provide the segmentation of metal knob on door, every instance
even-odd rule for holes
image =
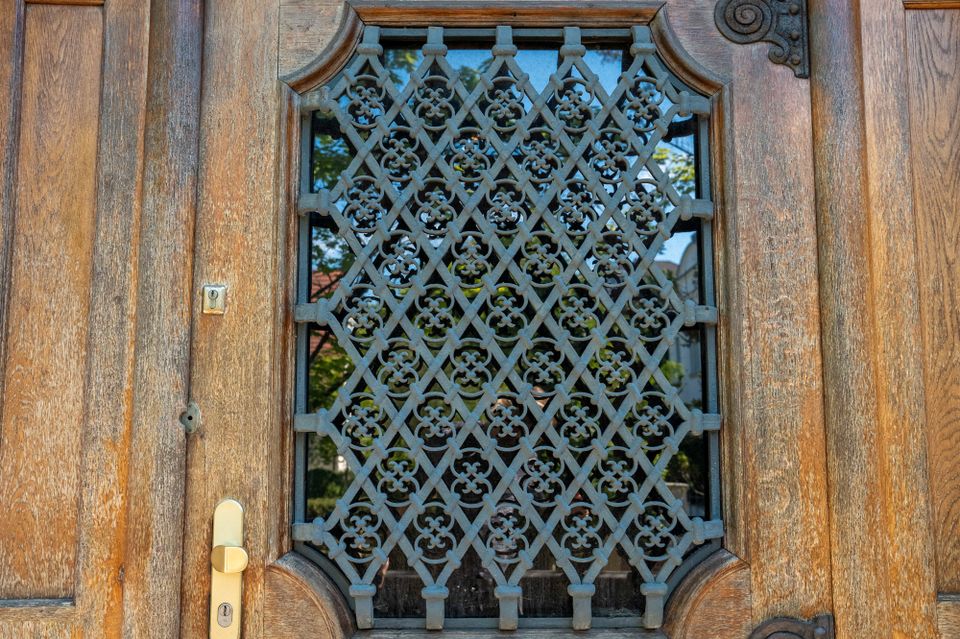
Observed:
[[[210,639],[237,639],[240,633],[241,617],[242,574],[248,564],[248,555],[243,546],[243,508],[235,499],[225,499],[218,504],[214,513],[211,561],[210,612]]]
[[[214,570],[223,573],[230,574],[243,572],[247,566],[248,560],[248,555],[243,547],[219,545],[213,548],[211,556],[211,564]]]

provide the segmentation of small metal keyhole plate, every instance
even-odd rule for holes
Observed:
[[[218,606],[217,613],[217,622],[221,627],[226,628],[232,624],[233,618],[233,608],[231,604],[227,602],[223,602]]]
[[[211,314],[222,315],[225,311],[226,295],[227,289],[226,285],[218,284],[207,284],[203,286],[202,293],[203,298],[202,311],[205,314]]]

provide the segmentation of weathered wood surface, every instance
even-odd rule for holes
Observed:
[[[869,241],[869,268],[873,305],[874,341],[872,347],[876,370],[876,419],[872,427],[877,433],[876,458],[860,481],[879,483],[883,492],[882,529],[862,530],[869,535],[869,545],[886,547],[884,582],[890,602],[888,631],[892,637],[931,637],[935,632],[936,585],[932,544],[930,488],[926,471],[925,419],[920,295],[916,283],[919,278],[911,171],[909,91],[904,92],[903,57],[906,45],[903,10],[897,0],[880,0],[861,5],[859,26],[863,72],[864,136],[863,158],[868,208],[864,209],[866,228],[859,230]],[[847,605],[863,607],[862,595]],[[835,570],[834,579],[844,576]]]
[[[621,27],[648,23],[666,3],[665,0],[584,0],[580,2],[565,0],[457,0],[453,1],[421,0],[348,0],[350,4],[364,21],[383,26],[420,26],[433,25],[456,26],[489,26],[504,25],[549,27],[575,24],[585,27]]]
[[[0,115],[0,242],[0,319],[3,384],[0,506],[16,496],[6,482],[10,468],[29,482],[34,505],[61,499],[24,528],[0,521],[0,571],[0,637],[180,636],[206,636],[209,520],[216,501],[231,495],[247,506],[248,549],[253,560],[246,576],[245,637],[288,637],[317,629],[290,621],[302,601],[323,607],[322,589],[271,563],[287,549],[289,357],[290,220],[283,217],[295,158],[284,153],[296,121],[278,77],[304,66],[334,34],[342,9],[326,0],[207,2],[202,120],[199,114],[199,1],[152,3],[115,0],[100,8],[33,3],[1,12]],[[843,13],[848,3],[812,2],[818,58],[832,61],[809,85],[767,60],[767,46],[733,46],[714,32],[711,4],[670,1],[665,12],[689,56],[729,82],[716,129],[717,238],[722,316],[726,546],[745,560],[708,590],[680,589],[691,616],[668,620],[678,637],[732,636],[772,615],[809,617],[837,606],[839,636],[931,637],[936,606],[941,637],[960,636],[957,602],[944,595],[935,606],[931,546],[936,542],[940,590],[960,590],[960,442],[958,410],[956,269],[958,178],[958,28],[956,13],[908,11],[904,37],[903,8],[957,7],[956,3],[890,0],[861,4],[857,17]],[[428,10],[435,20],[463,24],[522,23],[546,9],[556,24],[574,21],[601,5],[473,3],[446,8],[359,2],[360,11],[396,22]],[[203,426],[189,446],[182,594],[178,589],[185,444],[176,418],[187,399],[192,356],[192,394],[203,410]],[[228,283],[228,314],[220,317],[194,315],[201,283]],[[924,400],[935,536],[925,528]],[[634,23],[656,2],[615,7]],[[191,261],[194,204],[198,204],[196,278]],[[819,206],[814,207],[813,150],[817,150]],[[25,559],[37,556],[50,568],[43,574]],[[45,362],[56,363],[53,374],[35,380]],[[823,436],[825,378],[828,433]]]
[[[130,441],[130,463],[123,610],[123,637],[177,638],[179,634],[186,436],[178,418],[190,399],[188,395],[193,271],[193,250],[201,73],[202,2],[198,0],[174,0],[152,3],[147,104],[144,138],[143,198],[138,269],[140,273],[135,322],[137,355],[133,386],[133,411]]]
[[[669,19],[663,22],[681,25],[684,44],[692,58],[716,72],[720,68],[729,69],[729,45],[717,32],[713,22],[713,7],[708,3],[691,3],[678,0],[651,2],[604,2],[585,7],[564,2],[550,4],[521,0],[509,4],[499,1],[448,4],[440,2],[359,2],[345,3],[340,0],[280,0],[279,75],[300,91],[313,87],[300,84],[300,77],[317,75],[317,70],[307,71],[312,64],[319,65],[318,56],[327,64],[330,58],[319,54],[336,39],[343,36],[351,23],[345,20],[348,5],[356,8],[365,20],[379,24],[440,24],[454,26],[492,25],[507,22],[543,26],[548,23],[559,25],[592,23],[620,27],[649,22],[663,4],[669,8]]]
[[[719,551],[693,569],[671,596],[665,617],[664,632],[671,639],[701,639],[706,636],[715,639],[742,639],[748,635],[752,626],[752,613],[750,567],[727,551]]]
[[[209,618],[210,528],[214,506],[225,497],[235,498],[244,506],[246,546],[251,561],[244,574],[243,637],[263,637],[264,567],[279,556],[289,494],[280,488],[288,485],[283,442],[290,426],[279,417],[291,404],[281,393],[280,319],[284,311],[280,289],[292,284],[281,271],[284,263],[286,218],[279,208],[279,135],[282,87],[278,80],[278,3],[259,0],[237,0],[227,3],[205,3],[202,74],[204,84],[201,107],[195,272],[192,301],[196,312],[202,285],[209,282],[227,284],[227,312],[221,316],[194,314],[190,395],[203,411],[200,429],[188,439],[181,635],[188,638],[205,637]]]
[[[904,47],[903,12],[896,2],[873,2],[857,11],[846,2],[826,0],[810,3],[814,66],[812,78],[816,156],[822,312],[833,563],[833,595],[838,637],[933,636],[934,630],[934,593],[924,448],[922,442],[923,406],[920,341],[918,327],[920,311],[914,283],[917,276],[909,178],[909,140],[901,57]]]
[[[100,125],[97,158],[97,220],[93,268],[90,290],[91,318],[88,340],[89,364],[86,391],[86,421],[83,438],[83,496],[79,524],[82,536],[80,547],[81,578],[76,603],[84,619],[85,632],[117,637],[121,627],[127,500],[134,352],[134,323],[138,276],[136,258],[139,239],[146,82],[149,6],[139,0],[113,0],[101,9],[57,8],[69,11],[101,11],[104,26]]]
[[[297,554],[289,553],[268,567],[265,572],[264,639],[285,639],[292,636],[301,639],[347,639],[353,636],[353,615],[342,595],[336,587],[320,570],[316,565]]]
[[[104,4],[104,0],[24,0],[25,4],[44,4],[70,6],[100,6]]]
[[[0,11],[0,380],[3,379],[6,360],[6,329],[9,312],[9,286],[12,261],[13,216],[15,211],[20,117],[19,109],[22,84],[22,70],[24,5],[16,2],[10,10]],[[3,396],[0,392],[0,415],[2,415]]]
[[[917,9],[921,10],[926,9],[960,9],[960,0],[902,0],[904,7],[908,9]]]
[[[148,5],[132,0],[116,0],[107,7],[31,3],[23,11],[3,12],[16,54],[9,64],[22,64],[23,74],[8,106],[7,120],[19,140],[5,144],[4,170],[17,166],[16,183],[4,190],[5,237],[11,242],[10,270],[0,273],[8,286],[3,406],[4,417],[0,555],[6,563],[1,571],[0,636],[118,636],[120,631],[130,421],[132,408],[133,330],[142,156]]]
[[[927,435],[930,487],[933,509],[938,589],[945,592],[960,593],[960,198],[960,53],[960,11],[935,11],[931,12],[911,12],[907,15],[909,82],[904,91],[909,97],[912,126],[912,156],[908,159],[912,165],[920,267],[919,287],[922,304]]]
[[[882,552],[877,552],[877,534],[886,530],[884,486],[875,472],[881,457],[881,432],[876,427],[877,373],[873,347],[876,342],[875,308],[876,296],[870,277],[870,242],[866,212],[869,208],[864,162],[864,115],[862,65],[858,20],[854,6],[844,0],[815,0],[810,3],[811,34],[813,66],[811,79],[816,153],[819,244],[828,464],[830,475],[830,522],[834,569],[833,598],[839,637],[890,637],[890,599],[886,586],[887,574]]]
[[[941,595],[938,600],[937,606],[939,639],[960,639],[960,595]]]
[[[101,45],[100,10],[89,8],[68,11],[46,6],[28,8],[26,18],[16,211],[13,220],[6,345],[0,461],[0,512],[4,513],[0,534],[0,599],[73,597],[76,577],[81,468],[80,451],[84,424],[84,388],[87,375],[87,342],[96,209],[96,173]]]
[[[279,12],[279,76],[284,77],[293,74],[315,59],[340,31],[345,5],[341,0],[281,0]]]
[[[780,615],[807,618],[830,609],[830,557],[823,413],[817,247],[809,82],[795,78],[788,68],[771,64],[764,46],[733,46],[724,155],[716,159],[717,175],[726,190],[716,226],[722,231],[717,248],[724,278],[717,286],[724,296],[721,302],[721,378],[726,449],[723,455],[726,512],[742,508],[742,515],[725,516],[731,550],[750,564],[753,622]]]

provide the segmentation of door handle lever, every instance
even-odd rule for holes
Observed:
[[[248,555],[243,546],[243,507],[234,499],[225,499],[218,504],[215,510],[213,520],[213,535],[211,557],[210,624],[209,639],[238,639],[240,634],[241,618],[242,574],[248,564]]]
[[[243,547],[237,546],[218,545],[213,548],[211,555],[211,564],[214,570],[221,573],[230,574],[243,572],[247,566],[248,562],[248,555]]]

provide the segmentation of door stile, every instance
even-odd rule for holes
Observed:
[[[140,239],[135,340],[137,351],[133,387],[133,402],[123,602],[123,636],[147,636],[173,639],[180,634],[180,601],[184,514],[185,466],[187,427],[179,418],[189,403],[190,337],[194,296],[192,291],[201,81],[202,1],[195,0],[150,3],[150,38],[146,101],[148,106],[144,128],[143,200]]]
[[[829,487],[834,599],[838,637],[934,637],[935,592],[926,465],[922,364],[912,194],[909,176],[908,96],[903,92],[902,56],[905,49],[903,6],[898,0],[858,3],[841,0],[811,0],[813,129],[816,152],[817,205]]]

